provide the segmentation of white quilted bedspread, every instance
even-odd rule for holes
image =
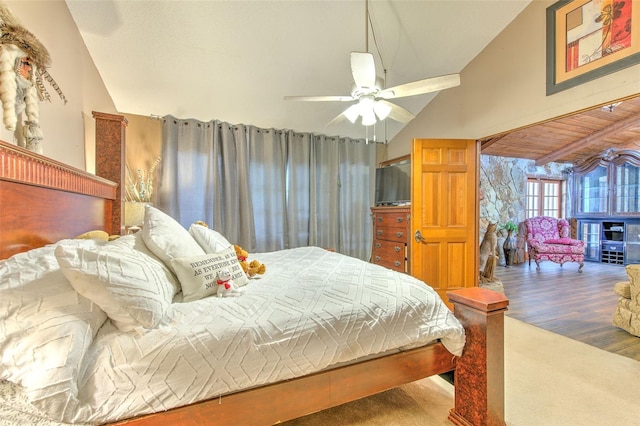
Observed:
[[[398,348],[415,347],[440,338],[453,354],[460,354],[464,343],[464,329],[431,288],[410,276],[342,255],[311,247],[251,255],[267,265],[267,274],[244,287],[244,295],[236,298],[208,298],[193,302],[172,304],[168,317],[160,327],[141,334],[119,332],[108,320],[98,333],[85,359],[85,368],[79,380],[80,409],[73,421],[105,422],[150,412],[161,411],[243,389],[311,373],[344,362]]]

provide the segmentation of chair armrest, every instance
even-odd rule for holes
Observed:
[[[539,240],[532,238],[531,239],[527,239],[527,245],[532,248],[537,248],[541,246],[542,244]]]

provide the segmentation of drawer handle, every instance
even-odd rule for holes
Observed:
[[[376,243],[375,246],[377,248],[381,248],[381,243]]]
[[[381,259],[380,256],[375,256],[376,263],[377,261],[378,263]]]
[[[398,246],[395,246],[394,248],[396,253],[399,253],[401,250],[402,249]]]
[[[401,264],[400,261],[395,261],[394,264],[396,267],[400,267]]]
[[[381,230],[377,230],[377,235],[382,235],[383,233],[383,231]]]
[[[403,218],[402,217],[398,217],[397,219],[398,223],[402,223],[403,222]]]
[[[398,232],[397,231],[396,236],[400,238],[403,237],[403,232]]]
[[[378,222],[382,222],[383,218],[380,216],[377,217]]]

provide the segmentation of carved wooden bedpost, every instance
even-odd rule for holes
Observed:
[[[463,354],[456,363],[455,378],[455,405],[449,416],[450,421],[458,425],[504,425],[504,313],[507,309],[508,299],[501,293],[477,287],[451,291],[446,294],[454,305],[454,313],[464,326],[466,333],[466,342]]]
[[[124,193],[123,186],[126,182],[125,169],[125,158],[126,128],[128,121],[124,116],[97,112],[93,111],[93,116],[96,122],[96,175],[115,182],[119,184],[117,189],[116,198],[113,204],[112,219],[112,226],[111,230],[106,230],[111,234],[124,234]]]

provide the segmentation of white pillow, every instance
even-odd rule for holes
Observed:
[[[125,238],[120,242],[128,245],[132,248],[151,258],[161,269],[163,269],[169,281],[173,287],[173,294],[174,296],[181,291],[180,283],[170,268],[146,246],[141,232],[137,232],[134,239],[129,238]]]
[[[188,230],[191,235],[206,253],[216,253],[226,249],[233,245],[221,234],[214,230],[198,224],[192,224]]]
[[[63,272],[77,292],[99,305],[121,331],[142,331],[141,328],[155,328],[164,317],[171,303],[177,284],[175,278],[162,262],[135,248],[136,235],[128,235],[94,249],[72,248],[61,246],[56,249],[55,254]]]
[[[184,302],[188,302],[200,299],[217,293],[217,271],[223,268],[227,268],[231,274],[231,278],[238,287],[246,285],[249,281],[241,266],[240,265],[233,247],[230,247],[220,252],[182,258],[176,258],[171,261],[180,282],[182,289]]]
[[[19,384],[25,389],[28,400],[41,411],[45,411],[59,419],[67,413],[75,413],[80,405],[77,398],[79,373],[86,353],[97,332],[108,317],[95,303],[77,293],[63,274],[54,255],[55,247],[59,245],[71,248],[92,248],[105,243],[92,240],[64,240],[55,244],[16,255],[0,262],[0,379]]]
[[[172,270],[171,259],[178,257],[184,257],[200,255],[204,254],[204,251],[184,227],[175,220],[166,214],[150,205],[146,205],[145,212],[144,226],[142,230],[142,236],[146,246]]]

